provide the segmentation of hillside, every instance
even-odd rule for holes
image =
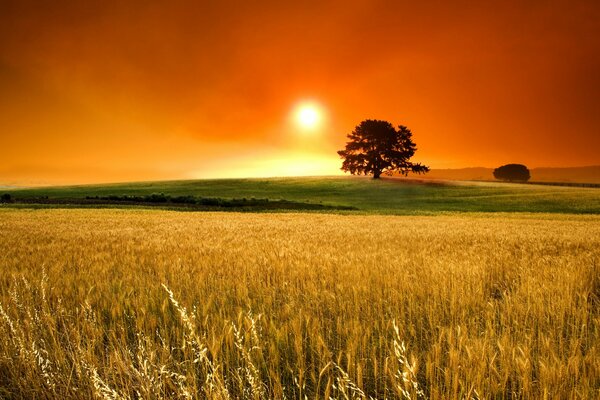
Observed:
[[[149,196],[153,194],[163,193],[167,196],[196,196],[202,198],[234,199],[266,199],[270,201],[285,200],[290,202],[320,204],[328,207],[330,212],[332,207],[355,207],[359,213],[408,214],[424,214],[446,212],[542,212],[565,213],[600,213],[600,189],[594,188],[564,187],[512,184],[488,182],[446,182],[422,180],[400,180],[392,178],[373,180],[368,177],[316,177],[244,179],[198,180],[128,183],[105,185],[92,185],[9,190],[1,191],[11,195],[13,203],[4,206],[21,206],[31,208],[36,201],[44,207],[68,207],[70,203],[80,207],[81,199],[117,196]],[[98,208],[102,205],[93,204],[86,207]],[[54,198],[59,204],[48,204]]]

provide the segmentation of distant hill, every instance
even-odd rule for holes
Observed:
[[[480,167],[470,167],[472,168],[448,169],[433,169],[423,175],[411,174],[408,176],[417,178],[430,179],[455,180],[494,180],[493,173],[493,169]]]
[[[538,168],[532,169],[532,180],[539,181],[577,182],[578,183],[600,183],[600,166],[590,166],[586,167],[560,168]]]
[[[600,166],[589,166],[585,167],[553,168],[531,168],[531,181],[544,182],[560,182],[583,183],[600,183]],[[415,174],[409,176],[429,179],[466,180],[477,180],[494,181],[493,172],[494,168],[473,167],[475,168],[445,169],[433,169],[428,173],[420,176]]]

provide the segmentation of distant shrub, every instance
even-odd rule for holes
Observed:
[[[530,179],[530,172],[528,168],[524,165],[520,164],[507,164],[495,169],[493,173],[494,177],[499,180],[508,181],[516,181],[525,182]]]
[[[145,196],[144,200],[149,202],[156,203],[163,203],[169,201],[170,197],[165,195],[164,193],[153,193],[153,194],[146,196]]]
[[[11,202],[12,198],[10,194],[9,193],[5,193],[0,196],[0,202],[6,203]]]
[[[222,199],[216,198],[201,198],[199,202],[199,204],[206,206],[218,206],[222,205],[223,201]]]
[[[173,203],[188,204],[195,204],[198,202],[197,201],[196,197],[187,195],[189,196],[180,196],[172,197],[171,200]]]

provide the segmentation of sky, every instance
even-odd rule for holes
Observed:
[[[413,160],[434,168],[493,167],[516,161],[535,168],[600,165],[600,1],[500,1],[496,2],[434,1],[212,1],[124,1],[0,0],[0,184],[52,184],[200,178],[340,174],[341,161],[336,152],[344,147],[347,134],[364,119],[381,119],[410,127],[418,149]],[[317,106],[320,122],[309,130],[294,119],[298,105],[309,101]]]

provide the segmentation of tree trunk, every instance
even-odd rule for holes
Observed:
[[[381,171],[374,171],[373,174],[373,179],[380,179]]]

